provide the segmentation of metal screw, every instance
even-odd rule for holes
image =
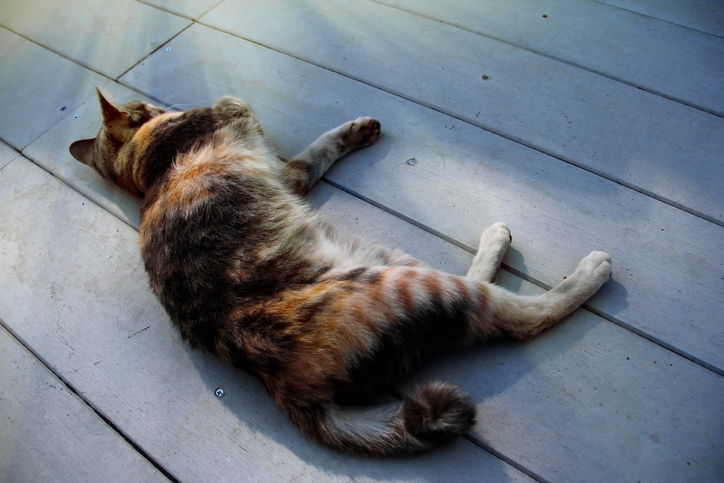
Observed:
[[[62,111],[66,109],[66,106],[61,106],[59,110]]]
[[[168,47],[165,49],[167,52],[171,52],[172,50],[172,48],[170,47]]]
[[[414,158],[409,158],[406,163],[409,165],[413,165],[417,164],[417,160]]]
[[[224,394],[224,390],[221,388],[217,388],[215,392],[215,395],[219,398],[223,396]]]

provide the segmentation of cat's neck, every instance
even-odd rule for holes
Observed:
[[[209,141],[219,126],[217,118],[210,108],[200,108],[178,113],[168,113],[157,117],[148,122],[137,132],[128,148],[133,151],[127,158],[130,163],[130,171],[132,183],[141,194],[145,194],[154,185],[162,180],[175,161],[178,155],[185,154]]]

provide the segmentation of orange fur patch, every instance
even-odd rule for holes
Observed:
[[[141,126],[129,142],[122,149],[116,161],[115,169],[117,173],[126,172],[130,169],[131,178],[136,186],[144,193],[149,187],[145,186],[145,166],[142,160],[144,160],[146,151],[153,138],[153,132],[160,124],[183,114],[181,111],[174,113],[166,113],[153,118]]]

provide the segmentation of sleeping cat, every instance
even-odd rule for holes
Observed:
[[[226,362],[259,376],[271,396],[295,424],[320,443],[345,451],[381,455],[409,454],[423,451],[470,429],[475,421],[475,406],[457,386],[438,382],[425,384],[396,404],[359,408],[340,403],[383,389],[433,351],[464,346],[497,336],[530,339],[574,310],[596,291],[612,274],[609,255],[595,251],[582,260],[573,274],[543,296],[520,297],[491,283],[512,238],[507,226],[499,222],[484,232],[470,271],[465,278],[433,270],[402,252],[342,234],[310,210],[304,197],[336,159],[358,148],[372,145],[380,135],[380,123],[372,118],[358,118],[324,134],[300,154],[287,162],[274,154],[252,109],[244,101],[226,96],[212,106],[179,113],[138,102],[117,108],[98,91],[104,125],[95,139],[77,141],[69,147],[73,156],[128,192],[143,197],[139,245],[152,288],[185,339]]]

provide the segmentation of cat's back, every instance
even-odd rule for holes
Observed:
[[[162,180],[156,183],[146,194],[142,208],[140,234],[141,253],[154,291],[177,323],[187,320],[199,321],[208,317],[223,317],[237,304],[240,297],[262,291],[273,282],[275,271],[263,267],[269,250],[287,238],[287,232],[294,223],[306,220],[306,209],[297,196],[293,195],[279,179],[280,162],[266,145],[262,134],[240,137],[233,124],[219,128],[208,141],[186,153],[179,155]]]

